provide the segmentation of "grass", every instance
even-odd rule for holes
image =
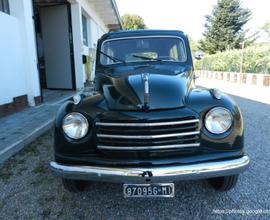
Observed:
[[[17,163],[19,164],[23,164],[27,161],[24,159],[20,159],[22,160],[18,160]]]
[[[67,194],[63,194],[61,198],[61,201],[64,203],[69,201],[70,199],[69,195],[68,197]]]
[[[46,209],[42,211],[41,215],[43,219],[45,219],[49,218],[50,214],[51,214],[51,210],[50,209]]]
[[[25,148],[23,153],[24,155],[29,153],[35,155],[37,155],[39,152],[35,141],[34,144],[31,144]]]
[[[5,170],[3,173],[3,170],[0,174],[0,180],[4,181],[8,181],[13,174],[14,173],[9,172],[5,172]]]
[[[0,204],[0,209],[2,209],[5,205],[5,203],[1,201]]]
[[[44,164],[40,164],[32,170],[32,173],[37,174],[43,174],[47,172],[47,168]]]
[[[54,195],[44,194],[40,197],[39,198],[39,204],[42,206],[46,206],[44,205],[49,204],[56,200],[56,197]]]
[[[39,179],[34,181],[30,182],[31,185],[35,187],[42,185],[43,181],[40,177]]]
[[[25,171],[27,170],[27,167],[20,167],[17,174],[20,175]]]

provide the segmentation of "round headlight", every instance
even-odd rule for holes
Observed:
[[[214,134],[221,134],[229,130],[232,124],[232,116],[229,110],[225,108],[221,107],[216,107],[212,109],[206,114],[205,121],[205,126],[209,132],[213,133]]]
[[[78,139],[82,138],[87,134],[89,125],[87,120],[82,114],[75,112],[68,114],[64,117],[62,125],[63,130],[65,134],[69,137],[73,139]]]

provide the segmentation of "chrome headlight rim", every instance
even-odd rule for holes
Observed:
[[[221,135],[225,134],[229,131],[231,130],[233,123],[233,117],[231,111],[225,107],[214,107],[210,109],[206,114],[204,120],[204,125],[207,131],[214,135]],[[209,128],[207,121],[208,117],[216,111],[221,111],[219,110],[226,112],[228,114],[230,121],[229,125],[224,130],[217,132],[219,131],[214,131]]]
[[[80,140],[82,139],[88,134],[89,130],[89,124],[88,120],[82,113],[78,112],[71,112],[64,116],[64,117],[62,121],[62,128],[63,132],[68,139],[75,140]],[[68,120],[69,117],[76,117],[78,121],[78,118],[83,122],[85,127],[84,130],[80,136],[71,135],[67,130],[67,128],[65,128],[65,120]]]

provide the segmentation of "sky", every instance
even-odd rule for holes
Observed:
[[[182,30],[196,41],[202,38],[202,34],[204,30],[205,17],[204,16],[211,13],[213,7],[217,2],[217,0],[116,0],[117,5],[121,16],[127,13],[140,15],[144,20],[149,29],[167,29]],[[265,22],[270,21],[270,0],[242,0],[242,6],[251,10],[252,14],[252,18],[243,29],[250,29],[249,35],[253,33],[261,27]]]

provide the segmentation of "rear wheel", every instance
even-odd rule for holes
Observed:
[[[221,191],[226,191],[230,190],[236,186],[238,180],[238,176],[240,175],[233,175],[231,176],[219,177],[211,179],[208,180],[211,186],[215,189]]]
[[[64,179],[63,177],[62,181],[63,187],[68,191],[74,193],[83,192],[86,188],[88,184],[88,182],[86,181],[80,180]]]

